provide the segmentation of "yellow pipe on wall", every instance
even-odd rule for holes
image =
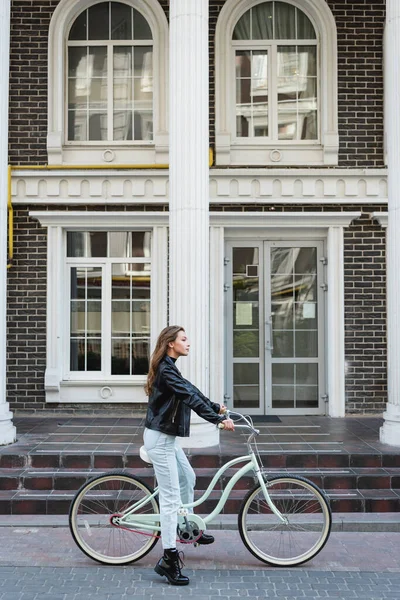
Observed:
[[[11,186],[12,171],[17,170],[145,170],[168,169],[169,164],[153,164],[117,165],[97,165],[8,165],[8,184],[7,195],[8,217],[8,261],[7,268],[11,267],[13,256],[13,212]],[[212,148],[209,148],[209,167],[213,166],[214,157]]]
[[[13,212],[11,190],[11,167],[9,164],[8,168],[7,187],[7,196],[8,218],[8,261],[7,268],[11,267],[13,256]]]

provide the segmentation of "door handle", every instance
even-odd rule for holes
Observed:
[[[273,324],[272,317],[273,319],[273,314],[271,314],[269,319],[266,323],[269,329],[269,339],[267,343],[268,343],[268,348],[271,352],[274,350],[273,339]]]

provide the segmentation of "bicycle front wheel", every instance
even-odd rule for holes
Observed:
[[[152,489],[139,479],[122,473],[115,472],[96,477],[83,485],[78,491],[71,505],[69,517],[70,529],[74,540],[80,549],[89,557],[103,564],[116,565],[123,565],[134,562],[145,556],[154,547],[158,540],[159,532],[147,530],[139,531],[113,524],[113,517],[120,515],[129,508],[140,502],[142,506],[134,513],[139,515],[148,514],[159,514],[159,507],[156,498],[152,497]]]
[[[329,503],[324,494],[316,485],[304,478],[289,475],[273,477],[266,482],[267,489],[272,503],[285,519],[284,523],[271,509],[260,486],[250,491],[244,499],[239,515],[238,525],[242,541],[250,552],[264,563],[280,567],[288,567],[302,564],[316,556],[323,548],[330,534],[332,519]]]

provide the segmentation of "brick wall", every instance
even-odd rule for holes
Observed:
[[[329,0],[328,3],[335,17],[338,31],[340,159],[340,167],[383,167],[383,108],[382,41],[385,16],[385,0]],[[15,164],[45,164],[47,160],[46,150],[47,108],[47,56],[48,30],[51,16],[59,0],[12,0],[10,86],[10,163]],[[210,0],[210,144],[214,145],[215,118],[214,41],[216,22],[225,0]],[[161,5],[168,15],[169,0],[160,0]]]
[[[366,206],[362,218],[353,223],[345,232],[345,251],[344,255],[345,283],[345,346],[346,368],[346,406],[348,412],[375,412],[384,410],[387,400],[386,312],[385,232],[380,225],[371,221],[367,213],[375,209]]]
[[[368,213],[386,209],[382,206],[347,206],[346,210],[362,210],[362,217],[345,230],[344,266],[345,270],[345,341],[346,375],[346,412],[376,412],[384,409],[386,397],[385,268],[385,232],[378,223],[371,221]],[[28,216],[28,208],[19,206],[15,215],[14,262],[8,274],[8,342],[7,351],[8,385],[8,400],[13,410],[41,410],[45,407],[44,384],[44,373],[46,360],[46,230]],[[336,205],[317,207],[313,205],[304,207],[275,205],[274,211],[340,210]],[[223,207],[226,211],[263,210],[268,211],[270,207],[232,205]],[[72,405],[51,405],[51,409],[68,413],[74,412],[78,407]],[[110,410],[133,410],[131,405],[125,406],[110,406]],[[100,408],[94,404],[83,409],[90,412]],[[151,210],[164,210],[166,206],[154,206]],[[127,207],[111,207],[115,210],[125,210]],[[211,210],[222,210],[219,206],[213,205]],[[60,210],[66,207],[55,207]]]

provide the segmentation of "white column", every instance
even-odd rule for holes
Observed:
[[[327,255],[328,259],[328,292],[327,305],[328,313],[327,317],[328,353],[327,369],[328,381],[329,417],[345,417],[345,358],[344,335],[344,260],[343,256],[344,250],[343,227],[335,226],[328,229]]]
[[[400,114],[398,106],[398,99],[400,95],[400,4],[399,0],[386,0],[386,7],[387,14],[386,21],[385,88],[386,102],[388,166],[388,219],[387,242],[387,300],[388,372],[388,398],[387,409],[383,416],[385,420],[380,432],[380,441],[394,446],[400,446],[400,291],[400,188]]]
[[[9,47],[10,25],[10,0],[0,0],[0,26],[2,33],[0,37],[0,241],[1,245],[0,250],[0,364],[0,444],[4,445],[14,442],[16,438],[16,431],[12,421],[12,414],[6,401],[6,316],[7,294],[7,207],[8,199],[7,195],[8,183],[8,112],[9,90]]]
[[[208,154],[209,139],[208,128],[208,76],[208,0],[170,0],[170,188],[169,192],[170,228],[170,266],[169,323],[183,325],[191,342],[190,357],[180,359],[177,365],[184,375],[207,395],[209,388],[209,181]],[[218,443],[218,433],[215,427],[195,417],[192,421],[192,434],[190,440],[181,440],[185,446],[207,446]]]

